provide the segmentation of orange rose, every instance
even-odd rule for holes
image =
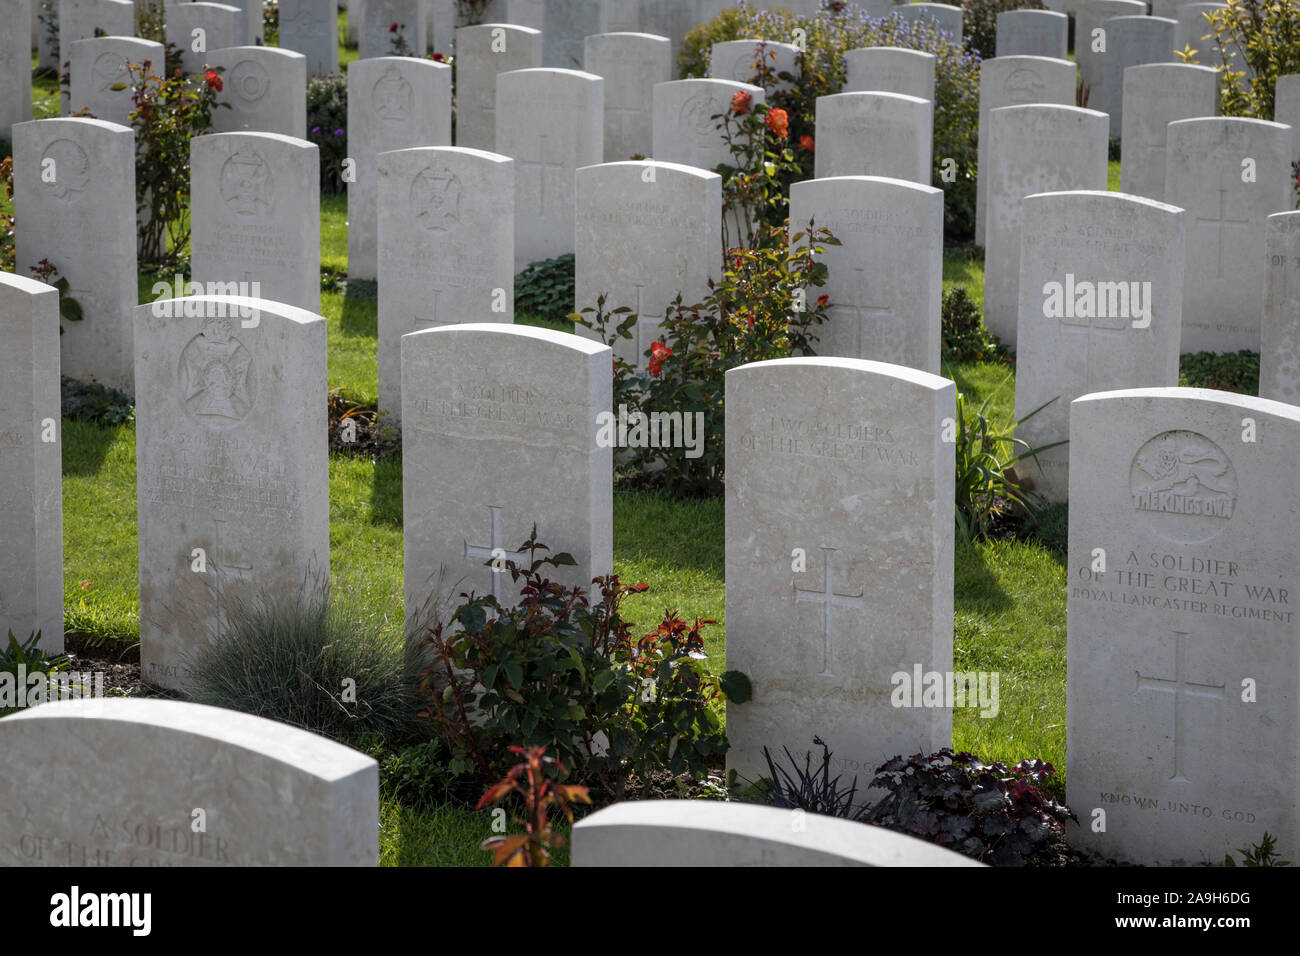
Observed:
[[[765,121],[768,128],[772,133],[779,137],[787,137],[789,132],[787,112],[782,109],[776,108],[769,111],[765,117]]]
[[[799,146],[804,149],[810,152],[815,151],[815,142],[812,136],[804,135],[799,138]]]
[[[673,354],[672,350],[661,341],[657,341],[652,344],[650,358],[648,365],[648,370],[652,376],[657,376],[660,374],[664,360]]]
[[[753,97],[745,91],[741,90],[733,94],[731,105],[732,111],[737,115],[744,115],[747,111]]]

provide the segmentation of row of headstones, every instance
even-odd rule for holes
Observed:
[[[1269,830],[1290,850],[1297,834],[1294,725],[1296,620],[1289,603],[1300,567],[1292,472],[1300,409],[1279,402],[1214,392],[1154,387],[1095,393],[1072,402],[1070,428],[1068,771],[1071,804],[1088,822],[1081,839],[1111,856],[1148,863],[1211,860]],[[843,771],[863,778],[892,754],[937,750],[951,742],[953,534],[955,386],[928,372],[854,359],[794,358],[743,366],[727,373],[726,542],[728,665],[751,677],[754,700],[728,710],[729,766],[751,780],[763,772],[762,746],[803,747],[816,734],[836,745]],[[142,668],[150,681],[184,689],[187,653],[223,631],[231,603],[293,593],[329,563],[323,318],[276,303],[209,295],[135,313]],[[513,558],[529,530],[578,559],[558,579],[581,586],[612,567],[611,349],[564,332],[480,323],[413,332],[402,338],[405,601],[408,633],[418,634],[438,589],[487,591],[514,604],[518,587],[488,565]],[[46,650],[59,651],[60,558],[58,441],[42,441],[57,402],[56,293],[37,282],[5,276],[5,339],[37,342],[42,351],[5,379],[10,421],[30,423],[8,435],[20,478],[9,510],[9,626],[41,618],[51,626]],[[1115,198],[1128,216],[1163,215],[1163,242],[1176,242],[1178,212]],[[1000,707],[990,675],[973,675],[970,704],[995,717]],[[1250,777],[1237,773],[1240,754],[1267,756],[1278,774]],[[1059,197],[1066,220],[1078,223],[1085,194]],[[650,428],[671,439],[675,423],[661,419]],[[1121,261],[1125,243],[1116,240],[1108,255]],[[1280,225],[1297,236],[1295,212]]]

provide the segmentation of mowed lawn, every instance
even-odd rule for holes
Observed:
[[[953,746],[1009,763],[1036,756],[1057,765],[1057,789],[1063,789],[1065,745],[1065,556],[1043,545],[1012,541],[967,545],[957,542],[953,667],[999,673],[1000,708],[996,717],[984,718],[974,709],[958,710],[953,719]],[[138,642],[139,616],[137,578],[134,430],[131,426],[99,427],[65,420],[63,468],[66,624],[68,632],[105,642],[111,651]],[[695,501],[618,491],[614,501],[615,569],[627,582],[647,582],[650,592],[630,599],[624,611],[637,627],[651,630],[666,609],[718,622],[705,630],[711,669],[725,670],[724,515],[722,500]],[[335,572],[391,610],[395,628],[401,620],[402,510],[400,463],[334,456],[330,460],[331,563]],[[476,847],[490,833],[487,816],[458,806],[410,807],[386,799],[381,810],[381,861],[387,865],[488,865],[488,856]],[[343,292],[324,292],[321,306],[328,323],[329,383],[368,403],[376,400],[377,301],[374,283],[354,282]],[[977,404],[991,397],[990,410],[1000,425],[1011,422],[1015,379],[1006,366],[967,362],[944,372]],[[346,276],[346,199],[338,195],[322,197],[322,270]],[[962,248],[944,251],[944,286],[964,285],[976,302],[982,304],[983,262]],[[54,85],[37,81],[37,117],[58,111]],[[141,299],[147,299],[153,279],[141,276]],[[1110,189],[1117,188],[1118,164],[1112,164]],[[542,324],[526,315],[516,321]]]

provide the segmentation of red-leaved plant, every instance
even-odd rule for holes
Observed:
[[[561,777],[568,773],[557,759],[545,755],[545,746],[511,747],[510,751],[524,757],[524,761],[511,768],[506,777],[488,789],[478,803],[476,809],[499,803],[512,793],[518,794],[525,804],[524,816],[514,818],[526,831],[521,834],[493,836],[481,843],[481,849],[493,853],[493,866],[522,867],[540,867],[550,865],[551,851],[562,849],[566,843],[562,835],[554,832],[550,824],[550,810],[554,807],[572,824],[574,817],[571,803],[591,804],[590,796],[585,786],[561,783],[548,777],[548,768]]]

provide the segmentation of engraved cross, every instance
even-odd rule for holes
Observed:
[[[794,586],[794,598],[797,603],[823,604],[823,615],[824,639],[822,675],[830,676],[829,664],[833,607],[864,608],[863,591],[856,594],[846,594],[834,591],[833,584],[831,556],[837,549],[822,546],[824,568],[823,575],[823,585],[820,591]]]
[[[1217,278],[1224,278],[1224,227],[1228,225],[1250,226],[1250,219],[1228,219],[1225,207],[1228,188],[1221,186],[1218,190],[1218,217],[1196,217],[1197,222],[1217,223]],[[1221,174],[1221,184],[1223,179]]]
[[[1197,697],[1225,700],[1225,683],[1215,684],[1193,682],[1185,679],[1185,640],[1189,634],[1175,631],[1175,672],[1173,678],[1161,678],[1146,676],[1135,670],[1137,690],[1170,694],[1174,695],[1174,772],[1170,780],[1186,781],[1184,760],[1185,746],[1183,722],[1186,698]]]
[[[491,546],[472,546],[465,542],[465,557],[470,558],[482,558],[486,559],[499,558],[519,563],[529,556],[525,551],[511,552],[505,551],[501,542],[500,516],[501,508],[496,506],[489,506],[491,525]],[[499,581],[501,572],[492,571],[492,594],[499,602],[501,598]]]

